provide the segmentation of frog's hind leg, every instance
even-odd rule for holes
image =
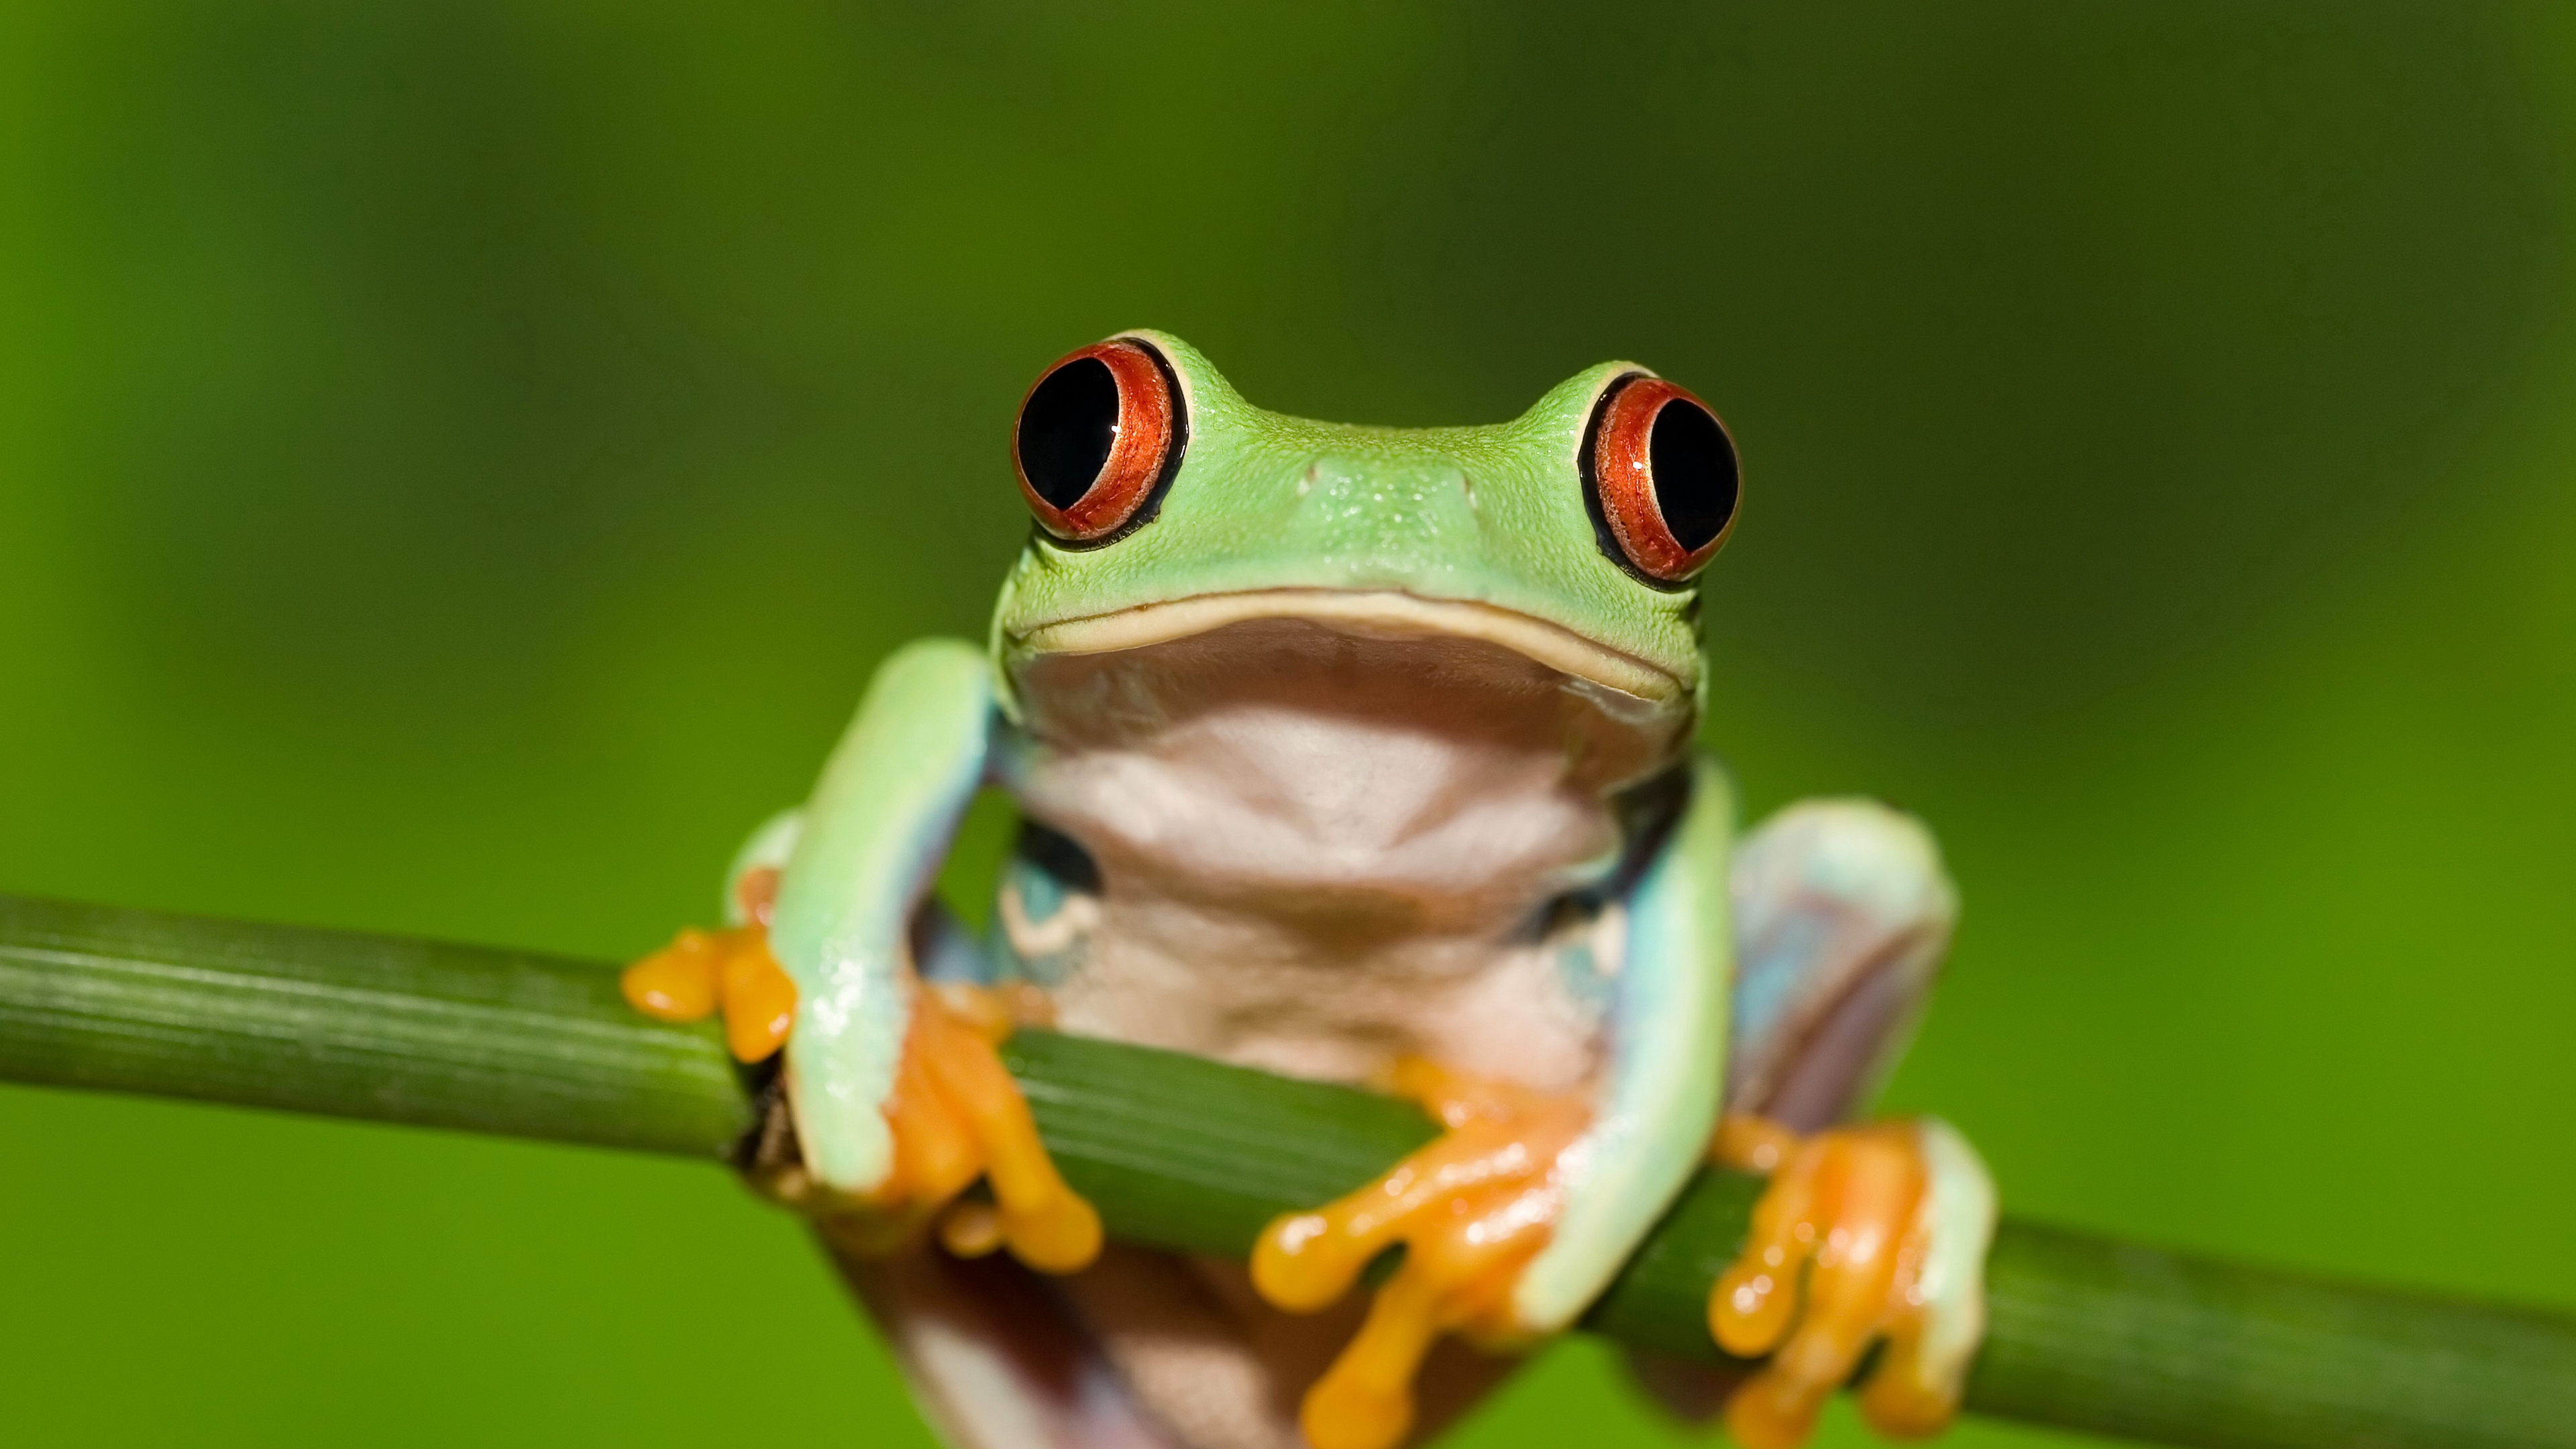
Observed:
[[[1193,1449],[1309,1449],[1300,1427],[1300,1401],[1362,1324],[1368,1305],[1354,1297],[1318,1315],[1288,1314],[1263,1301],[1241,1264],[1114,1245],[1094,1267],[1061,1282],[1062,1294],[1137,1402]],[[1516,1360],[1482,1354],[1451,1340],[1432,1349],[1415,1384],[1415,1440],[1427,1440],[1517,1366]]]
[[[1357,1325],[1361,1303],[1313,1318],[1285,1315],[1258,1300],[1239,1266],[1112,1243],[1092,1267],[1064,1277],[1042,1277],[1000,1253],[965,1260],[927,1243],[891,1255],[845,1251],[825,1236],[824,1244],[882,1332],[923,1410],[951,1449],[1308,1449],[1297,1423],[1298,1398]],[[1516,1363],[1444,1343],[1422,1372],[1420,1423],[1426,1435],[1455,1418]]]
[[[1929,832],[1914,818],[1866,799],[1801,801],[1771,817],[1739,843],[1731,873],[1736,964],[1725,1108],[1728,1112],[1758,1114],[1801,1132],[1841,1122],[1873,1095],[1909,1039],[1946,950],[1957,916],[1957,898]]]
[[[845,1279],[884,1333],[920,1407],[952,1449],[1196,1449],[1141,1408],[1093,1338],[1071,1317],[1048,1281],[1001,1254],[963,1260],[927,1242],[889,1254],[853,1251],[824,1239]]]

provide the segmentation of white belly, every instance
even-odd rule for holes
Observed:
[[[1037,662],[1022,678],[1038,748],[1019,787],[1025,810],[1088,848],[1103,885],[1077,965],[1055,990],[1059,1023],[1069,1031],[1155,1045],[1303,1076],[1363,1082],[1404,1053],[1555,1090],[1576,1085],[1596,1067],[1601,1019],[1578,974],[1591,968],[1582,924],[1546,920],[1550,903],[1609,868],[1621,843],[1607,795],[1649,759],[1555,673],[1493,646],[1446,640],[1375,640],[1290,621],[1266,621],[1147,651]]]

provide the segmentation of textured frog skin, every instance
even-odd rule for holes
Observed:
[[[935,1419],[960,1443],[1370,1449],[1431,1429],[1500,1378],[1504,1363],[1429,1341],[1447,1329],[1524,1342],[1577,1319],[1702,1160],[1722,1103],[1823,1127],[1857,1105],[1905,1038],[1946,944],[1956,900],[1919,825],[1865,801],[1799,807],[1740,844],[1731,781],[1693,747],[1704,684],[1696,587],[1648,579],[1609,555],[1580,478],[1589,422],[1634,364],[1587,368],[1507,424],[1407,430],[1314,422],[1255,409],[1178,338],[1137,332],[1174,384],[1176,465],[1145,521],[1092,542],[1033,534],[1003,586],[984,646],[923,640],[886,661],[806,808],[765,826],[737,859],[731,901],[755,878],[777,882],[767,941],[797,994],[785,1074],[805,1171],[856,1204],[901,1178],[900,1081],[913,1080],[926,980],[1013,987],[1061,1029],[1356,1085],[1414,1082],[1458,1113],[1445,1161],[1482,1183],[1410,1228],[1408,1265],[1360,1326],[1362,1296],[1273,1254],[1266,1277],[1122,1248],[1042,1288],[1014,1264],[959,1264],[931,1245],[847,1267],[888,1328]],[[1028,822],[986,933],[924,917],[922,902],[962,810],[980,785],[1010,793]],[[1434,1271],[1489,1223],[1515,1245],[1483,1266]]]

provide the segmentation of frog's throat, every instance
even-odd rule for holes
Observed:
[[[1691,686],[1665,669],[1602,645],[1559,625],[1479,602],[1427,599],[1398,591],[1346,591],[1291,588],[1204,595],[1043,624],[1013,639],[1013,652],[1022,656],[1108,653],[1171,642],[1254,619],[1289,618],[1323,622],[1354,631],[1401,637],[1454,637],[1493,643],[1582,682],[1658,706],[1685,705],[1691,698]]]

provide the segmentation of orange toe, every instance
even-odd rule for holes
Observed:
[[[1008,1012],[995,993],[972,987],[945,987],[921,993],[906,1054],[919,1057],[931,1085],[975,1148],[997,1206],[1002,1242],[1023,1262],[1047,1272],[1071,1272],[1089,1264],[1099,1254],[1103,1231],[1096,1211],[1063,1181],[1041,1141],[1025,1098],[999,1058],[994,1022],[1008,1024]]]
[[[865,1200],[866,1211],[907,1221],[935,1219],[941,1242],[968,1257],[1003,1247],[1029,1266],[1054,1274],[1075,1271],[1097,1258],[1104,1237],[1097,1211],[1065,1183],[1043,1146],[1024,1096],[1000,1060],[997,1043],[1008,1036],[1012,1002],[1007,992],[945,984],[919,990],[886,1116],[894,1138],[895,1159],[891,1175]],[[990,1188],[992,1202],[958,1200],[979,1178]]]
[[[721,967],[726,948],[722,938],[726,934],[686,928],[667,947],[628,966],[621,976],[621,992],[633,1008],[661,1020],[684,1022],[702,1020],[717,1008]]]
[[[1031,1267],[1062,1274],[1088,1265],[1100,1252],[1103,1235],[1098,1213],[1064,1182],[1045,1150],[1024,1097],[996,1050],[1017,1023],[1043,1008],[1024,988],[919,987],[886,1115],[894,1142],[894,1164],[887,1181],[860,1201],[814,1194],[799,1173],[792,1189],[772,1183],[773,1196],[833,1218],[838,1239],[875,1249],[901,1242],[935,1220],[941,1241],[970,1257],[1003,1246]],[[721,931],[683,930],[670,946],[626,968],[620,986],[630,1005],[661,1020],[696,1021],[722,1010],[729,1050],[745,1063],[765,1060],[781,1049],[794,1022],[796,987],[769,951],[765,923]],[[758,899],[745,902],[758,923],[775,880],[756,880]],[[991,1203],[957,1201],[980,1178],[991,1189]]]
[[[754,927],[743,932],[745,939],[726,957],[719,980],[729,1050],[740,1061],[755,1062],[767,1059],[783,1046],[793,1023],[797,997],[795,985],[769,951],[764,928]]]
[[[753,1062],[767,1059],[783,1045],[794,1018],[796,995],[794,984],[770,953],[765,925],[721,930],[683,929],[669,946],[629,966],[621,976],[621,991],[632,1007],[659,1019],[684,1022],[701,1020],[721,1009],[724,1015],[728,1048],[738,1061]]]
[[[1918,1135],[1910,1124],[1883,1124],[1827,1131],[1802,1140],[1758,1119],[1733,1118],[1722,1125],[1712,1155],[1735,1166],[1767,1157],[1777,1168],[1755,1210],[1744,1249],[1712,1291],[1708,1318],[1718,1345],[1738,1357],[1771,1356],[1727,1401],[1729,1434],[1748,1449],[1793,1449],[1807,1438],[1825,1398],[1848,1379],[1871,1343],[1885,1338],[1890,1356],[1908,1353],[1921,1334],[1923,1314],[1916,1288],[1926,1247],[1922,1210],[1929,1177]],[[1890,1382],[1889,1392],[1862,1394],[1863,1411],[1881,1431],[1917,1436],[1939,1430],[1951,1409],[1907,1389],[1916,1376],[1886,1374],[1883,1360],[1871,1383]]]
[[[1300,1424],[1313,1449],[1388,1449],[1408,1433],[1413,1419],[1412,1383],[1421,1362],[1442,1333],[1459,1330],[1497,1337],[1511,1333],[1510,1296],[1521,1271],[1546,1243],[1559,1206],[1554,1176],[1557,1160],[1589,1123],[1588,1107],[1574,1098],[1553,1098],[1408,1060],[1397,1068],[1395,1086],[1445,1123],[1450,1130],[1364,1187],[1321,1209],[1282,1216],[1262,1234],[1251,1262],[1254,1287],[1269,1303],[1294,1312],[1317,1311],[1340,1299],[1378,1255],[1401,1244],[1404,1262],[1374,1297],[1363,1327],[1304,1397]]]

